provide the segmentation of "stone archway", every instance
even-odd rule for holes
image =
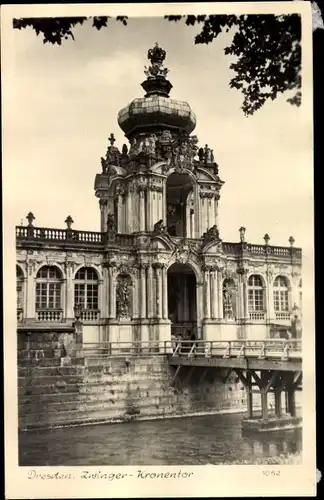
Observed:
[[[195,272],[190,265],[176,262],[169,267],[167,274],[168,296],[168,317],[171,322],[171,334],[175,335],[180,334],[184,337],[193,332],[198,336],[197,327],[198,323],[197,318],[198,303],[197,296],[197,280]]]
[[[191,221],[194,212],[191,208],[191,203],[194,186],[191,177],[186,173],[173,172],[168,176],[166,184],[166,224],[168,232],[170,236],[183,237],[193,237],[193,229]]]

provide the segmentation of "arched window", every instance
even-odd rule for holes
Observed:
[[[262,279],[259,275],[250,275],[248,282],[248,299],[249,313],[250,319],[255,320],[260,320],[264,319],[265,310],[264,289]]]
[[[62,274],[59,268],[55,266],[44,266],[39,269],[36,278],[36,310],[38,315],[38,319],[42,321],[57,321],[62,319],[62,306],[61,302]]]
[[[84,311],[90,310],[93,311],[97,311],[99,307],[98,306],[98,275],[95,269],[88,267],[81,267],[77,272],[75,276],[74,293],[74,300],[75,304],[79,304]],[[86,316],[82,319],[94,319]]]
[[[273,295],[274,293],[274,308],[275,312],[289,312],[288,291],[288,286],[287,279],[283,276],[279,276],[275,279],[273,287],[274,289]]]
[[[16,283],[17,305],[17,321],[22,321],[23,317],[24,301],[24,275],[22,270],[17,264],[16,266]]]
[[[274,306],[275,316],[276,320],[286,320],[286,321],[290,320],[289,303],[289,286],[287,278],[283,276],[277,276],[274,282],[273,287],[273,292]]]

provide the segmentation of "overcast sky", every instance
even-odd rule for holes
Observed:
[[[147,62],[147,51],[157,41],[167,52],[166,66],[170,69],[169,78],[173,85],[171,97],[189,102],[197,117],[197,126],[195,132],[203,146],[206,142],[214,151],[221,179],[225,181],[220,200],[220,235],[224,241],[239,241],[239,226],[245,226],[248,242],[262,243],[265,232],[270,234],[272,244],[287,245],[289,236],[293,235],[298,246],[309,246],[309,241],[305,241],[305,225],[311,222],[309,218],[312,191],[309,149],[311,131],[302,109],[286,103],[287,95],[268,103],[253,116],[246,118],[241,110],[242,96],[238,91],[229,89],[231,59],[223,53],[230,35],[222,35],[210,45],[194,45],[194,36],[200,28],[169,22],[161,18],[133,19],[126,26],[110,20],[109,27],[98,32],[88,24],[75,28],[75,40],[65,41],[62,46],[44,45],[32,30],[14,30],[12,53],[14,59],[10,107],[15,110],[6,123],[6,132],[13,138],[7,146],[5,168],[10,169],[12,184],[10,203],[10,218],[14,224],[26,223],[25,216],[31,210],[36,218],[35,225],[49,227],[65,227],[64,220],[69,213],[75,221],[74,228],[99,231],[99,206],[93,190],[95,174],[101,171],[100,157],[105,154],[109,133],[114,132],[119,147],[126,141],[117,123],[117,112],[134,98],[144,95],[140,84],[145,78],[143,70]]]

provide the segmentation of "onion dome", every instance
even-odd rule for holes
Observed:
[[[148,50],[148,58],[151,64],[145,71],[147,78],[141,85],[146,93],[144,97],[135,99],[128,105],[119,111],[118,116],[118,124],[129,140],[136,133],[154,132],[166,129],[189,134],[195,129],[196,123],[196,118],[190,106],[187,102],[172,99],[168,96],[173,84],[165,78],[169,70],[163,67],[163,63],[167,53],[156,43],[153,49]]]

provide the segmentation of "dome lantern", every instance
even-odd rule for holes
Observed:
[[[135,99],[118,113],[118,123],[120,127],[124,132],[126,137],[130,139],[138,133],[158,133],[164,130],[174,131],[176,133],[184,133],[189,134],[195,129],[196,123],[196,117],[188,103],[183,101],[172,99],[169,96],[172,85],[166,77],[169,71],[164,65],[164,61],[166,57],[166,52],[156,43],[154,47],[148,51],[147,56],[150,62],[149,66],[145,68],[146,79],[141,85],[146,93],[144,97]]]

